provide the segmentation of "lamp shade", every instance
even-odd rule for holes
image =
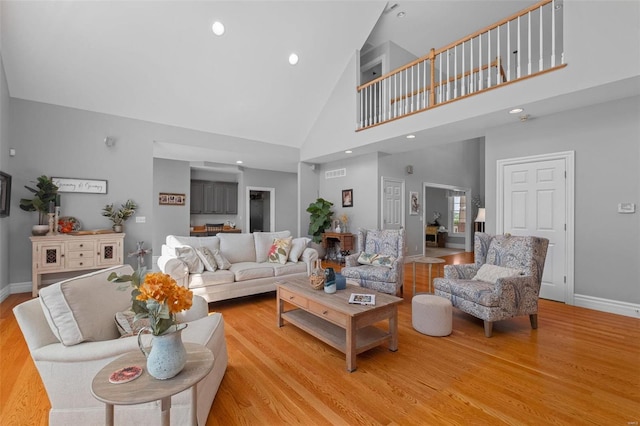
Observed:
[[[479,222],[484,223],[485,221],[485,208],[479,208],[478,211],[477,218],[476,216],[475,222]]]

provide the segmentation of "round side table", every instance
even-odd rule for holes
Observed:
[[[159,380],[149,375],[146,369],[146,360],[143,354],[139,350],[127,353],[115,359],[100,370],[93,379],[91,389],[93,396],[106,404],[105,410],[105,425],[113,426],[114,418],[114,405],[131,405],[150,402],[157,400],[161,400],[161,426],[169,426],[170,420],[171,396],[191,388],[191,400],[192,408],[191,425],[197,425],[197,383],[209,374],[213,367],[214,359],[212,352],[205,346],[193,343],[184,343],[187,353],[187,361],[183,370],[173,378],[165,380]],[[113,384],[109,382],[109,376],[116,370],[133,365],[140,365],[144,370],[141,376],[130,382],[119,384]]]
[[[416,263],[428,264],[429,268],[429,272],[428,285],[429,293],[432,293],[432,264],[438,264],[445,263],[444,259],[432,257],[426,257],[422,256],[420,257],[412,258],[413,266],[413,291],[412,295],[415,296],[416,294]]]

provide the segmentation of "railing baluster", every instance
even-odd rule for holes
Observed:
[[[496,85],[500,85],[501,81],[500,69],[501,67],[500,41],[500,26],[498,26],[497,28],[496,45],[497,43],[496,50]]]
[[[413,112],[414,110],[414,67],[411,67],[411,87],[410,96],[411,94],[410,103],[410,111]]]
[[[521,78],[521,36],[520,15],[517,19],[517,52],[516,56],[517,64],[516,71],[517,69],[517,78]]]
[[[555,16],[556,12],[555,5],[555,0],[553,0],[551,4],[551,61],[550,66],[555,67],[556,62],[555,58],[556,54],[555,49],[556,39]]]
[[[538,71],[542,71],[544,67],[543,62],[543,10],[541,6],[539,9],[539,45],[540,43],[539,50],[539,67]]]
[[[478,42],[479,50],[478,60],[479,76],[479,81],[478,90],[482,90],[483,88],[483,81],[482,60],[482,40],[481,35],[480,33]]]
[[[491,33],[490,29],[487,33],[487,86],[485,87],[490,88],[491,86],[491,37]]]
[[[507,24],[507,34],[506,38],[507,46],[507,81],[511,81],[511,59],[510,61],[511,56],[510,37],[511,39],[510,21],[508,21]]]
[[[528,29],[528,69],[527,67],[528,72],[527,75],[531,75],[532,71],[532,50],[531,45],[532,35],[531,14],[531,12],[528,12],[528,25],[527,23]]]
[[[462,65],[461,63],[462,71],[461,92],[461,96],[464,96],[466,93],[466,86],[465,88],[466,81],[465,54],[465,43],[463,42],[461,47],[462,53]]]
[[[470,71],[471,69],[470,76],[470,83],[469,92],[472,93],[475,91],[475,76],[473,71],[474,69],[474,63],[473,58],[474,60],[473,51],[474,53],[473,44],[473,38],[471,38],[470,43]]]

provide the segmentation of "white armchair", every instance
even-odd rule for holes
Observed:
[[[120,338],[114,319],[116,312],[130,309],[130,292],[116,289],[122,284],[106,281],[109,273],[130,274],[134,271],[129,265],[123,265],[79,276],[41,289],[40,298],[27,301],[15,307],[13,311],[44,385],[51,404],[49,425],[104,425],[105,406],[91,395],[91,383],[95,374],[107,364],[124,353],[139,350],[136,336]],[[212,371],[197,386],[197,416],[199,424],[205,424],[213,400],[226,370],[228,359],[222,314],[209,315],[206,301],[198,296],[194,296],[192,309],[181,314],[181,320],[190,324],[182,333],[183,341],[202,344],[212,351],[215,359]],[[159,402],[127,406],[118,406],[115,410],[115,424],[145,424],[160,415]],[[171,424],[187,424],[192,408],[189,390],[172,397]],[[60,309],[70,309],[66,319],[74,318],[73,323],[61,324]]]

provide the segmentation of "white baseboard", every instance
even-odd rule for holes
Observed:
[[[14,283],[9,285],[5,287],[0,290],[0,303],[7,299],[10,294],[23,293],[31,293],[32,289],[32,282],[23,282],[21,283]]]
[[[611,313],[637,318],[640,318],[640,304],[631,303],[601,298],[578,294],[574,294],[574,305],[577,306],[596,310]]]
[[[462,244],[458,243],[445,243],[445,247],[447,248],[464,249],[465,249],[465,245],[463,242]]]

